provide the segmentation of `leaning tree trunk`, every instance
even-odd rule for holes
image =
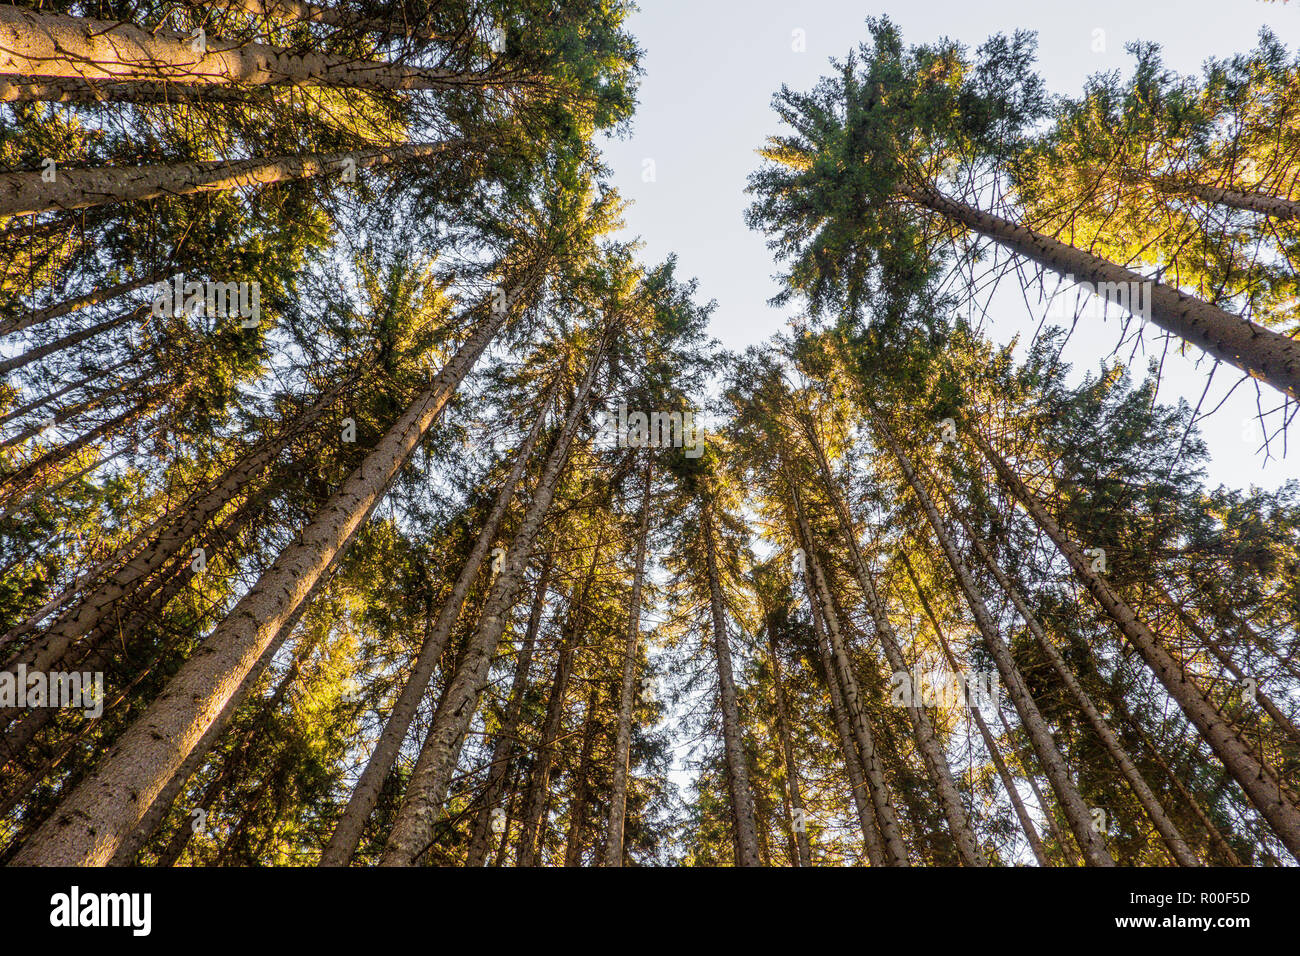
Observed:
[[[293,632],[308,606],[308,601],[303,601],[273,640],[267,646],[239,687],[224,704],[219,714],[150,803],[138,822],[119,843],[106,866],[131,866],[164,821],[192,777],[206,762],[211,751],[222,736],[240,708]],[[316,591],[325,585],[323,576],[317,583]]]
[[[1154,175],[1134,169],[1122,168],[1116,171],[1118,178],[1128,185],[1148,186],[1161,193],[1191,196],[1209,204],[1221,205],[1282,220],[1300,219],[1300,202],[1254,190],[1231,188],[1207,184],[1185,176]]]
[[[279,708],[290,688],[298,679],[302,662],[310,651],[313,643],[304,641],[295,649],[294,658],[269,695],[258,705],[257,714],[222,762],[221,769],[212,777],[189,814],[200,809],[206,814],[238,772],[266,735],[267,723]],[[158,857],[157,865],[161,867],[175,866],[195,831],[190,821],[183,821]]]
[[[42,455],[0,481],[0,498],[4,503],[0,516],[18,513],[39,496],[54,493],[63,483],[53,486],[41,484],[49,478],[48,472],[107,436],[115,436],[116,431],[136,428],[141,420],[162,406],[169,404],[178,405],[192,385],[188,382],[181,385],[168,388],[159,393],[144,395],[123,411],[78,436],[73,440]],[[73,478],[103,463],[110,459],[101,459],[88,465]]]
[[[86,413],[98,409],[149,381],[154,376],[154,370],[150,369],[142,374],[71,405],[63,407],[43,421],[30,426],[21,432],[0,441],[0,449],[20,445],[29,440],[37,437],[50,426],[62,426]]]
[[[807,593],[810,604],[820,603],[820,611],[826,627],[834,671],[841,686],[851,728],[861,755],[869,792],[890,866],[909,866],[909,860],[883,769],[866,715],[859,686],[852,669],[831,597],[829,585],[816,552],[799,494],[791,484],[799,533],[799,539],[805,551],[805,566],[815,588]]]
[[[178,163],[160,166],[58,170],[55,183],[43,182],[41,172],[0,173],[0,216],[25,215],[62,209],[84,208],[131,201],[225,191],[316,177],[352,168],[361,169],[430,158],[450,151],[453,155],[467,146],[464,141],[398,144],[381,149],[230,160]]]
[[[1156,580],[1154,587],[1161,598],[1173,611],[1185,628],[1205,646],[1239,684],[1246,679],[1246,675],[1217,640],[1199,624],[1160,582]],[[1262,689],[1255,687],[1255,699],[1278,727],[1296,743],[1300,745],[1300,730],[1293,722]]]
[[[863,763],[855,742],[832,656],[827,630],[817,602],[810,599],[811,614],[818,645],[820,660],[831,704],[831,712],[851,789],[851,794],[863,837],[863,844],[869,863],[873,866],[886,866],[886,850],[875,816],[873,804],[867,795],[868,790]],[[811,573],[805,564],[804,583],[806,593],[811,596],[816,592]]]
[[[19,318],[0,324],[0,336],[16,333],[97,304],[113,300],[145,287],[150,287],[165,280],[174,269],[160,269],[151,274],[94,290],[40,310],[34,310]]]
[[[321,866],[346,866],[354,854],[368,820],[379,800],[383,785],[397,757],[471,587],[492,544],[497,538],[546,418],[546,411],[558,385],[558,378],[549,390],[523,445],[517,450],[513,464],[504,481],[485,520],[473,547],[414,662],[399,695],[320,860]]]
[[[1053,542],[1071,566],[1078,580],[1093,596],[1139,654],[1185,714],[1293,855],[1300,859],[1300,812],[1278,777],[1250,751],[1151,630],[1098,573],[1094,572],[1078,546],[1068,538],[1036,497],[978,431],[970,429],[973,441],[1011,492]]]
[[[1178,864],[1182,866],[1198,866],[1202,864],[1193,852],[1176,825],[1167,813],[1143,776],[1047,634],[1018,587],[1003,570],[983,542],[949,500],[950,511],[961,525],[982,561],[993,575],[999,586],[1010,599],[1048,660],[1053,670],[1064,684],[1122,774]]]
[[[725,607],[722,596],[712,512],[707,500],[703,505],[702,524],[709,587],[713,640],[719,683],[719,701],[723,719],[723,738],[728,780],[732,806],[736,866],[760,866],[757,824],[752,793],[742,739],[742,731],[725,618]]]
[[[1062,861],[1071,866],[1076,865],[1079,861],[1071,842],[1059,824],[1057,814],[1049,804],[1042,791],[1032,770],[1030,763],[1022,749],[1016,746],[1013,729],[999,703],[997,710],[997,714],[1012,753],[1021,769],[1022,774],[1043,814],[1047,826],[1056,842]]]
[[[481,321],[477,329],[302,531],[297,542],[287,547],[204,643],[203,649],[179,670],[157,701],[126,731],[98,768],[65,798],[59,808],[14,858],[21,865],[103,865],[223,709],[261,656],[340,552],[346,549],[443,408],[507,318],[504,309]]]
[[[897,444],[887,424],[873,409],[872,422],[882,442],[892,453],[938,539],[1020,717],[1087,862],[1096,866],[1114,866],[1114,861],[1099,834],[1093,828],[1090,811],[1070,776],[1068,767],[1052,737],[1047,723],[1032,698],[1011,652],[999,633],[979,591],[978,586],[966,566],[934,503],[917,476],[909,458]]]
[[[1035,825],[1020,795],[1012,774],[1000,752],[994,735],[983,718],[978,707],[969,706],[967,710],[974,722],[1002,784],[1007,794],[1036,860],[1040,866],[1049,866],[1050,862]],[[946,660],[955,674],[961,670],[959,662],[951,647],[914,569],[906,554],[900,551],[898,556],[918,598],[923,611],[933,630]]]
[[[287,49],[254,42],[211,39],[198,48],[189,36],[162,29],[149,30],[126,23],[23,10],[0,6],[0,74],[79,79],[90,81],[165,81],[214,86],[308,85],[376,90],[434,90],[489,85],[502,81],[491,72],[470,73],[358,59],[354,56]]]
[[[1156,325],[1295,399],[1300,399],[1300,342],[1226,311],[1163,283],[1150,282],[1151,319]],[[1103,283],[1148,284],[1144,275],[923,187],[904,191],[903,197],[988,237],[1012,251],[1058,273],[1097,284]]]
[[[263,441],[234,464],[205,492],[192,494],[169,514],[160,518],[128,546],[129,552],[114,557],[126,559],[120,567],[85,595],[75,607],[61,615],[21,657],[30,669],[47,670],[65,655],[77,639],[94,631],[119,602],[133,593],[145,579],[155,574],[188,543],[195,534],[278,456],[292,439],[312,426],[336,401],[345,388],[355,380],[356,375],[348,375],[334,384],[277,436]],[[0,711],[0,718],[9,717],[4,711]]]
[[[99,322],[83,329],[68,333],[53,341],[43,345],[34,347],[0,362],[0,375],[4,375],[51,355],[73,347],[88,339],[117,327],[124,326],[145,313],[145,308],[141,306],[133,310]]]
[[[479,623],[443,696],[407,786],[407,791],[379,862],[385,866],[414,865],[427,847],[455,769],[456,757],[489,678],[491,662],[541,526],[550,509],[574,435],[585,412],[609,333],[608,326],[592,355],[586,376],[575,396],[563,426],[545,464],[529,506],[481,612]]]
[[[567,698],[577,646],[582,635],[592,586],[595,578],[603,539],[603,527],[593,549],[591,561],[581,588],[572,592],[568,617],[559,649],[540,740],[531,767],[518,846],[518,867],[534,867],[540,857],[546,804],[549,796],[550,774],[556,758],[556,744],[559,739],[565,715]]]
[[[987,864],[961,801],[946,755],[925,709],[914,700],[907,708],[915,739],[940,802],[958,853],[965,866],[983,866]],[[848,508],[836,488],[825,452],[810,420],[801,414],[805,435],[817,458],[825,491],[835,511],[854,569],[887,660],[895,673],[907,674],[908,670],[898,639],[859,547]]]
[[[169,602],[189,585],[197,573],[188,554],[176,558],[157,580],[134,596],[130,604],[111,620],[106,620],[88,636],[84,654],[69,653],[41,668],[48,673],[55,670],[89,672],[107,670],[115,647],[125,647],[128,635],[132,637],[156,621]],[[7,728],[0,743],[0,767],[10,760],[16,760],[40,731],[52,721],[59,711],[52,708],[31,708]],[[230,542],[261,510],[257,500],[250,499],[221,521],[204,540],[204,548],[216,549]],[[118,700],[127,698],[128,690],[144,679],[152,669],[152,665],[133,671],[129,688],[119,688]],[[174,647],[175,642],[170,634],[162,645],[165,650]],[[154,658],[154,666],[161,661],[161,653]],[[38,669],[29,665],[28,672]]]
[[[1200,801],[1187,787],[1171,765],[1115,691],[1108,687],[1111,704],[1118,715],[1170,781],[1186,805],[1205,829],[1210,839],[1231,866],[1240,866],[1244,865],[1216,823],[1212,820]]]
[[[653,457],[647,452],[645,469],[641,517],[638,534],[632,587],[630,596],[619,700],[619,707],[610,798],[610,809],[603,860],[604,866],[621,867],[623,862],[624,836],[632,725],[636,688],[635,678],[640,631],[642,589],[644,584],[646,549],[649,528],[650,504],[654,462]]]
[[[129,363],[139,362],[138,356],[130,355],[116,363],[106,367],[92,375],[88,375],[80,379],[76,379],[50,393],[34,398],[30,401],[0,416],[0,425],[4,425],[15,419],[32,413],[63,396],[100,381],[110,374],[117,371]]]
[[[487,779],[481,799],[482,806],[475,822],[467,855],[466,867],[483,867],[491,849],[491,817],[504,790],[511,769],[518,736],[519,723],[529,679],[536,642],[545,609],[553,563],[552,557],[547,555],[539,575],[524,637],[520,647],[508,702],[493,747]]]

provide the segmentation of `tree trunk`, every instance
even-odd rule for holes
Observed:
[[[35,498],[43,494],[50,494],[62,486],[36,488],[44,475],[78,453],[118,430],[134,426],[157,407],[178,399],[189,389],[190,383],[168,389],[161,394],[143,396],[122,412],[83,433],[76,438],[45,453],[0,481],[0,499],[6,503],[0,510],[0,516],[17,513]]]
[[[188,556],[180,556],[149,587],[136,594],[128,609],[130,614],[103,621],[88,637],[84,654],[68,653],[52,659],[42,668],[47,672],[58,670],[92,672],[106,669],[111,659],[110,652],[116,646],[125,646],[128,635],[134,636],[142,629],[157,621],[165,606],[191,582],[196,573]],[[11,760],[16,760],[40,730],[53,720],[59,711],[52,708],[29,709],[7,729],[0,745],[0,766]],[[208,549],[222,547],[234,537],[259,510],[251,500],[245,502],[217,526],[203,542]],[[131,685],[118,691],[118,700],[124,699],[129,691],[153,669],[151,665],[133,673]],[[164,648],[170,648],[174,642],[165,639]],[[38,669],[34,665],[28,664],[28,672]],[[161,659],[161,654],[154,656],[154,665]],[[15,716],[22,712],[8,711]]]
[[[353,162],[360,169],[431,158],[449,151],[453,153],[467,149],[465,142],[397,144],[384,149],[214,161],[202,161],[143,167],[74,169],[58,170],[55,183],[43,182],[41,172],[0,173],[0,216],[23,215],[63,209],[84,208],[124,202],[216,192],[316,177],[343,170]]]
[[[1036,828],[1020,796],[1013,777],[998,748],[995,737],[981,715],[978,707],[971,706],[966,709],[973,719],[1011,803],[1035,858],[1041,867],[1051,865]],[[962,669],[947,640],[946,636],[911,564],[905,553],[900,551],[898,556],[913,587],[926,617],[931,625],[949,666],[957,673]]]
[[[489,85],[501,81],[492,73],[464,73],[378,61],[361,60],[351,56],[286,49],[253,42],[210,40],[198,51],[189,36],[162,29],[147,30],[131,24],[0,7],[0,72],[11,75],[73,78],[91,81],[121,80],[172,81],[211,86],[312,85],[379,90],[434,90]]]
[[[126,324],[133,319],[144,315],[144,306],[131,311],[102,321],[86,328],[69,333],[47,344],[29,349],[19,354],[0,362],[0,375],[6,375],[10,372],[53,354],[72,347],[103,332]]]
[[[910,865],[887,783],[869,724],[864,711],[860,689],[849,659],[831,597],[828,583],[815,549],[798,490],[787,480],[792,492],[801,543],[805,552],[805,565],[814,586],[808,593],[810,603],[820,602],[820,611],[825,624],[831,653],[831,662],[842,688],[848,719],[861,755],[869,794],[874,807],[889,865],[898,866]]]
[[[497,806],[513,764],[513,756],[518,740],[519,721],[525,693],[527,689],[536,642],[546,604],[553,561],[551,556],[547,555],[540,572],[524,638],[519,653],[507,707],[494,743],[487,780],[482,797],[482,806],[476,819],[467,856],[467,867],[483,867],[491,847],[491,813]]]
[[[1232,676],[1239,683],[1246,679],[1246,675],[1236,664],[1215,638],[1201,626],[1169,592],[1160,582],[1156,581],[1154,586],[1164,602],[1172,609],[1180,621],[1213,655]],[[1300,745],[1300,730],[1266,693],[1257,687],[1255,691],[1255,699],[1279,728],[1296,743]]]
[[[881,442],[891,451],[938,539],[1012,700],[1087,862],[1096,866],[1114,866],[1114,861],[1099,834],[1093,829],[1090,811],[1070,776],[1068,768],[1051,735],[1050,730],[1032,698],[1009,648],[1002,639],[973,578],[966,567],[933,502],[918,478],[909,459],[897,444],[884,420],[873,410],[872,420]]]
[[[201,651],[179,670],[161,696],[125,733],[94,774],[84,780],[14,858],[23,865],[102,865],[111,855],[218,715],[265,650],[340,552],[346,549],[458,386],[506,320],[504,310],[481,322],[476,330],[325,505],[208,638]]]
[[[206,492],[193,494],[139,535],[110,561],[126,560],[118,569],[83,597],[76,607],[62,615],[45,632],[34,646],[24,651],[22,657],[30,669],[47,670],[63,657],[77,639],[94,631],[121,600],[130,595],[149,577],[155,574],[170,560],[251,481],[255,479],[279,455],[292,439],[312,426],[338,399],[342,392],[358,378],[353,374],[344,377],[324,392],[280,434],[259,444],[228,469]]]
[[[249,694],[292,633],[309,604],[303,602],[274,639],[267,646],[240,686],[226,701],[217,717],[149,804],[138,822],[121,840],[105,865],[112,866],[132,866],[138,855],[164,821],[191,778],[203,765],[212,749],[220,739]],[[323,584],[323,580],[317,583],[318,590]]]
[[[173,270],[161,269],[151,274],[98,289],[43,309],[33,311],[22,317],[0,324],[0,336],[13,334],[100,303],[113,300],[142,288],[154,285],[165,280]]]
[[[1210,204],[1222,205],[1282,220],[1300,219],[1300,202],[1257,191],[1223,187],[1202,183],[1188,177],[1164,175],[1152,175],[1135,169],[1119,168],[1115,174],[1128,185],[1149,185],[1158,192],[1191,196]]]
[[[867,794],[865,770],[853,736],[839,680],[836,675],[827,631],[818,602],[812,599],[815,589],[811,573],[805,565],[804,579],[805,591],[809,598],[812,620],[818,643],[819,654],[831,704],[831,712],[850,784],[852,797],[862,832],[864,848],[871,866],[886,866],[886,851],[875,816],[874,807]]]
[[[293,86],[215,86],[210,84],[144,80],[102,81],[57,76],[33,77],[0,74],[0,102],[83,103],[87,104],[122,103],[163,105],[201,102],[205,104],[220,103],[250,104],[271,99],[277,92],[294,90]]]
[[[29,414],[69,393],[91,384],[100,382],[107,376],[128,364],[140,362],[136,355],[131,355],[101,370],[96,373],[71,382],[46,395],[37,398],[0,416],[0,425],[4,425],[16,418]]]
[[[1151,320],[1161,328],[1291,397],[1300,400],[1300,342],[1223,310],[1160,282],[1149,283]],[[904,190],[903,197],[990,238],[1010,250],[1054,271],[1096,284],[1105,283],[1145,284],[1150,281],[1140,274],[1102,258],[927,189]]]
[[[1300,859],[1300,812],[1276,775],[1249,750],[1148,627],[1098,573],[1093,572],[1079,548],[1068,539],[1043,506],[979,432],[971,429],[971,438],[1011,492],[1054,543],[1072,567],[1078,580],[1094,597],[1133,646],[1257,808],[1293,855]]]
[[[963,806],[943,747],[937,737],[926,710],[914,702],[907,710],[917,746],[938,796],[956,848],[964,866],[987,865]],[[896,635],[888,618],[888,611],[880,597],[861,553],[847,506],[838,492],[824,450],[811,422],[806,416],[801,415],[805,433],[818,461],[825,491],[834,508],[860,586],[887,659],[894,672],[906,674],[909,670]]]
[[[624,837],[633,712],[635,702],[637,658],[640,635],[641,602],[644,579],[654,460],[647,452],[644,479],[642,509],[638,534],[633,580],[629,603],[626,641],[624,651],[610,801],[610,810],[603,861],[604,866],[621,867],[623,863]]]
[[[404,800],[379,862],[385,866],[414,865],[426,848],[455,769],[455,758],[488,680],[492,659],[543,520],[548,514],[572,440],[588,402],[609,334],[607,327],[591,357],[589,369],[573,401],[563,427],[543,469],[530,504],[487,599],[477,629],[465,649],[463,661],[451,679],[415,765]]]
[[[1040,787],[1031,766],[1022,749],[1016,746],[1014,739],[1014,732],[999,704],[998,709],[998,717],[1012,753],[1021,769],[1023,777],[1030,788],[1055,841],[1062,860],[1066,865],[1075,866],[1079,861],[1071,841],[1059,825],[1056,811],[1049,804]]]
[[[518,867],[531,867],[537,865],[552,768],[556,758],[556,743],[560,736],[565,714],[566,702],[577,645],[583,633],[590,593],[596,574],[603,537],[603,527],[592,552],[592,557],[582,586],[572,594],[568,618],[559,650],[540,741],[533,760],[518,846]]]
[[[1111,704],[1124,724],[1128,726],[1171,782],[1182,798],[1205,829],[1210,839],[1232,867],[1244,865],[1217,825],[1210,817],[1195,795],[1191,793],[1137,720],[1115,693],[1111,691]]]
[[[711,503],[705,500],[701,518],[710,591],[710,607],[719,685],[719,699],[723,720],[723,738],[729,788],[731,796],[736,866],[760,866],[757,827],[753,798],[742,740],[742,732],[720,581]]]
[[[546,412],[558,386],[558,378],[548,390],[534,422],[509,471],[460,573],[417,657],[360,777],[321,857],[321,866],[346,866],[355,852],[366,823],[378,802],[384,783],[399,752],[471,587],[491,546],[497,538],[546,418]]]
[[[60,426],[88,412],[102,407],[110,401],[147,382],[153,376],[153,369],[111,388],[89,397],[75,404],[62,408],[46,421],[35,424],[9,438],[0,440],[0,449],[20,445],[29,440],[38,437],[49,425]]]
[[[985,566],[991,571],[999,586],[1008,596],[1047,658],[1054,671],[1073,697],[1094,731],[1128,783],[1176,861],[1180,866],[1197,866],[1201,864],[1174,823],[1170,818],[1144,778],[1046,633],[1018,587],[1002,569],[965,520],[949,502],[950,511],[962,526]]]
[[[311,650],[312,642],[303,641],[296,650],[294,659],[269,696],[263,700],[258,709],[258,713],[240,739],[228,754],[220,769],[204,789],[195,807],[208,812],[228,783],[243,765],[265,731],[266,723],[279,707],[299,674],[303,660]],[[175,866],[194,832],[191,821],[183,822],[160,855],[156,865],[162,867]]]

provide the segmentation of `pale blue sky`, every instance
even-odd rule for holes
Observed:
[[[946,35],[975,47],[992,33],[1025,28],[1039,32],[1039,68],[1052,93],[1077,93],[1088,74],[1131,66],[1123,45],[1138,39],[1162,42],[1167,65],[1182,72],[1195,72],[1207,57],[1223,57],[1252,48],[1260,27],[1267,25],[1293,50],[1300,42],[1300,5],[1237,0],[1055,2],[1050,0],[915,0],[911,2],[826,2],[646,0],[628,25],[646,52],[640,102],[631,137],[604,146],[614,185],[633,203],[626,216],[629,232],[643,238],[647,262],[678,254],[682,275],[699,277],[701,298],[718,300],[712,332],[729,349],[760,342],[783,327],[788,316],[765,303],[777,288],[771,277],[777,271],[762,236],[745,229],[746,177],[758,162],[754,151],[777,126],[769,99],[782,83],[805,90],[828,70],[828,57],[841,57],[866,36],[865,17],[886,14],[900,26],[907,42],[927,42]],[[1210,479],[1240,486],[1253,483],[1273,488],[1289,477],[1300,477],[1300,448],[1293,448],[1285,460],[1264,463],[1250,438],[1255,391],[1244,385],[1203,427],[1213,457]],[[1083,320],[1065,355],[1079,369],[1090,368],[1115,345],[1118,322],[1094,323]],[[1001,342],[1035,327],[1010,276],[995,305],[993,336]],[[1187,360],[1170,354],[1161,396],[1169,401],[1182,394],[1194,402],[1203,390],[1206,376]],[[1206,407],[1212,407],[1233,379],[1221,368]],[[793,50],[795,30],[804,30],[806,52]],[[1096,30],[1104,31],[1105,52],[1093,52]],[[645,181],[646,161],[653,161],[654,181]],[[1300,438],[1300,429],[1292,428],[1292,445]]]

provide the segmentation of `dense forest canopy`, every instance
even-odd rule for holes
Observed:
[[[879,17],[813,89],[775,92],[770,139],[756,143],[747,224],[767,238],[795,323],[760,346],[728,352],[710,334],[713,308],[673,256],[655,262],[622,233],[625,208],[594,139],[631,128],[643,67],[626,0],[45,0],[0,6],[0,770],[0,860],[16,865],[869,866],[1296,865],[1300,848],[1300,481],[1269,490],[1208,484],[1199,393],[1159,400],[1160,361],[1073,369],[1072,339],[1098,320],[1075,312],[1027,341],[1000,345],[968,307],[1002,273],[1039,298],[1080,286],[1149,335],[1256,391],[1266,457],[1286,455],[1300,398],[1300,52],[1265,30],[1255,47],[1179,75],[1154,42],[1131,45],[1131,71],[1099,74],[1073,92],[1046,89],[1032,33],[996,34],[978,47],[910,36]]]

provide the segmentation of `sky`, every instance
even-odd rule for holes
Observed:
[[[1167,67],[1195,74],[1207,58],[1225,58],[1254,47],[1260,27],[1267,26],[1293,50],[1300,44],[1300,2],[1270,3],[1259,0],[1095,0],[1087,4],[1056,0],[921,0],[881,2],[741,0],[645,0],[627,26],[645,52],[639,104],[630,135],[602,143],[611,181],[631,204],[625,215],[628,235],[641,237],[644,262],[656,263],[676,253],[681,277],[697,277],[701,301],[716,300],[711,332],[725,348],[740,350],[784,329],[796,310],[769,307],[778,269],[762,235],[744,226],[746,177],[760,162],[755,152],[779,127],[769,103],[783,83],[798,91],[811,88],[829,69],[829,59],[842,57],[866,37],[865,17],[886,14],[901,28],[906,43],[923,43],[947,36],[975,48],[992,34],[1030,28],[1039,34],[1039,70],[1052,93],[1078,94],[1087,76],[1100,71],[1131,70],[1124,44],[1141,39],[1161,42]],[[1206,476],[1211,483],[1272,488],[1300,474],[1300,424],[1291,428],[1289,455],[1269,460],[1261,453],[1255,388],[1247,382],[1228,394],[1240,376],[1217,372],[1203,408],[1228,400],[1200,426],[1211,454]],[[1112,352],[1120,336],[1118,315],[1106,320],[1083,318],[1064,355],[1080,375]],[[1008,276],[994,300],[990,336],[1003,344],[1018,334],[1026,342],[1042,315],[1030,315],[1013,276]],[[1159,398],[1171,403],[1182,397],[1195,404],[1205,387],[1209,360],[1199,366],[1169,349]],[[1164,348],[1148,336],[1148,354]],[[1138,374],[1146,368],[1141,354],[1134,363]],[[1275,402],[1269,389],[1262,395],[1266,407]]]

